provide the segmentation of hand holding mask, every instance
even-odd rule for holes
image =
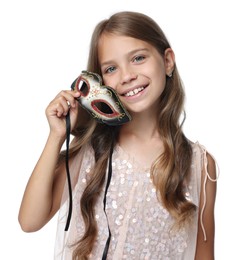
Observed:
[[[86,71],[82,71],[81,75],[72,83],[71,88],[76,91],[80,91],[81,95],[78,99],[78,101],[83,108],[87,110],[92,117],[99,122],[114,126],[123,124],[131,120],[131,117],[121,102],[115,90],[110,87],[102,85],[102,79],[98,74]]]

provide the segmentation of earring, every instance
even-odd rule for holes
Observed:
[[[166,76],[170,77],[168,78],[171,78],[173,74],[173,72],[172,72]]]

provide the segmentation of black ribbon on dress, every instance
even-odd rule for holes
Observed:
[[[69,198],[69,206],[68,215],[65,228],[65,231],[69,231],[68,230],[70,223],[72,212],[72,203],[73,205],[72,198],[72,188],[70,175],[69,166],[69,153],[70,135],[71,130],[70,117],[70,109],[66,116],[66,151],[65,162],[66,166],[67,180],[68,184]]]
[[[109,235],[106,242],[102,258],[102,260],[106,260],[108,252],[110,242],[111,238],[111,232],[109,226],[106,210],[106,197],[107,193],[110,183],[112,175],[112,160],[113,148],[113,144],[110,151],[109,163],[108,170],[108,172],[107,181],[105,190],[103,203],[104,205],[104,211],[106,216],[107,222],[108,227]]]
[[[71,131],[70,116],[70,110],[69,110],[66,116],[66,151],[65,162],[67,177],[69,196],[69,206],[67,220],[66,222],[65,231],[69,231],[68,230],[70,224],[72,213],[73,200],[72,197],[72,188],[70,175],[69,164],[69,153],[70,135]],[[110,243],[111,237],[111,233],[106,212],[106,197],[107,193],[110,183],[112,175],[112,162],[113,146],[113,142],[111,148],[110,152],[108,170],[107,182],[106,183],[104,197],[103,202],[104,206],[103,208],[106,216],[109,234],[108,238],[107,239],[102,257],[102,260],[106,260]]]

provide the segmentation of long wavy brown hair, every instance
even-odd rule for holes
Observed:
[[[173,72],[172,77],[167,77],[165,88],[157,105],[158,107],[159,115],[157,115],[158,129],[164,145],[164,153],[156,160],[151,169],[151,174],[153,182],[157,189],[157,194],[164,206],[176,220],[178,224],[184,223],[193,213],[196,209],[195,205],[186,199],[183,187],[189,176],[192,157],[192,150],[190,142],[185,136],[182,130],[182,125],[185,119],[184,106],[184,92],[181,79],[175,65]],[[92,250],[97,234],[97,227],[94,215],[94,208],[105,181],[106,169],[111,147],[115,146],[119,131],[119,127],[113,127],[97,123],[88,117],[83,123],[79,122],[77,127],[74,131],[75,139],[70,149],[70,156],[73,157],[85,143],[90,143],[94,150],[95,160],[95,164],[92,176],[81,198],[81,211],[85,224],[85,232],[83,236],[76,245],[73,256],[73,260],[80,259],[86,259]],[[111,33],[136,38],[147,42],[156,48],[160,55],[164,56],[165,51],[170,45],[164,33],[154,20],[144,14],[133,12],[120,12],[113,15],[108,19],[104,20],[97,25],[92,36],[87,69],[94,72],[101,74],[100,65],[98,58],[98,46],[100,38],[103,33]],[[180,121],[182,114],[184,118]],[[65,156],[63,153],[61,159]]]

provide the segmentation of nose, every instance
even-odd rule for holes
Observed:
[[[137,79],[137,73],[134,71],[126,67],[127,68],[123,68],[121,71],[121,79],[120,83],[123,85],[129,83],[134,80]]]

